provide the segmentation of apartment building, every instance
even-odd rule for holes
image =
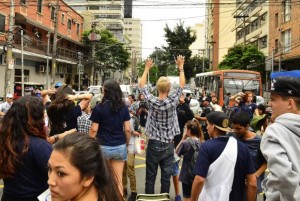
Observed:
[[[270,58],[274,57],[274,65],[273,70],[277,71],[284,70],[294,70],[299,69],[300,57],[300,25],[299,27],[300,21],[299,14],[300,16],[300,10],[299,3],[295,1],[287,0],[281,1],[275,1],[271,3],[269,15],[269,28],[270,32],[269,37],[269,47],[268,51]]]
[[[233,16],[236,20],[235,26],[233,30],[236,34],[236,45],[243,44],[251,44],[256,46],[261,51],[266,55],[268,55],[268,46],[269,24],[268,16],[269,8],[269,2],[264,1],[238,1],[236,10],[233,14]]]
[[[114,36],[116,38],[121,42],[125,42],[124,33],[124,25],[123,21],[124,17],[124,0],[96,0],[92,1],[86,0],[66,0],[65,2],[75,10],[80,13],[82,13],[83,17],[92,17],[93,19],[94,20],[99,22],[104,25],[105,28],[111,32]],[[89,14],[84,14],[84,11],[88,11],[91,13]],[[89,26],[87,22],[86,26]],[[90,16],[85,16],[87,15],[92,15]]]
[[[205,25],[202,23],[198,23],[191,27],[191,31],[193,31],[196,37],[196,41],[192,44],[191,44],[189,48],[192,52],[192,56],[200,55],[201,57],[205,56],[205,51],[206,53],[205,46]]]
[[[13,27],[13,47],[12,51],[13,57],[11,61],[11,75],[10,80],[9,93],[14,93],[14,82],[21,82],[22,73],[21,72],[21,58],[23,54],[24,78],[24,82],[34,82],[42,84],[48,83],[52,86],[54,85],[53,81],[76,85],[77,65],[77,52],[82,50],[83,46],[81,42],[83,17],[61,0],[57,5],[50,0],[44,0],[36,2],[21,0],[16,0],[14,7],[11,7],[10,2],[0,4],[0,16],[3,20],[1,24],[5,24],[5,28],[4,32],[0,33],[0,92],[0,97],[4,96],[5,74],[7,67],[6,54],[8,41],[7,38],[9,34],[9,14],[11,10],[14,14]],[[53,51],[54,33],[58,34],[56,55]],[[56,71],[52,73],[52,56],[56,57]],[[21,29],[23,29],[23,51],[21,51]],[[55,30],[55,22],[57,22],[57,32]],[[47,67],[48,62],[49,71],[46,75]],[[49,49],[49,55],[47,55],[47,49]],[[57,10],[57,18],[55,14]]]
[[[227,55],[228,49],[234,45],[236,41],[235,38],[235,32],[232,30],[235,26],[235,21],[231,13],[235,10],[235,5],[236,1],[232,0],[229,0],[225,2],[220,0],[207,0],[206,14],[205,31],[206,35],[205,39],[206,55],[210,62],[210,70],[218,70],[218,65],[223,59],[224,55]]]
[[[128,73],[130,78],[132,74],[133,79],[132,82],[137,82],[137,71],[136,69],[137,63],[141,61],[142,55],[142,25],[140,19],[134,18],[124,18],[124,24],[125,32],[129,42],[128,46],[131,52],[131,68],[129,72]]]

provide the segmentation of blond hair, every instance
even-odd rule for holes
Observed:
[[[163,76],[159,78],[156,84],[158,92],[161,93],[168,93],[170,90],[171,89],[171,85],[170,81],[167,77]]]

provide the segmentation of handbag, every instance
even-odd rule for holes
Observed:
[[[143,139],[139,136],[135,136],[134,143],[134,154],[141,155],[143,155],[145,152],[145,146],[144,139]]]

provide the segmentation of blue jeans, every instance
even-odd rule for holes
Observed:
[[[161,172],[161,189],[160,193],[169,193],[170,187],[170,179],[173,172],[174,162],[174,147],[173,143],[166,143],[156,140],[149,139],[148,143],[146,157],[146,172],[145,193],[148,194],[154,194],[154,192],[155,180],[157,175],[158,165],[160,166]]]

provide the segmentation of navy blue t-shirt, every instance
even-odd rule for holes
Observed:
[[[253,114],[255,110],[257,107],[258,106],[254,103],[248,104],[247,105],[243,102],[240,102],[239,106],[240,106],[241,111],[243,111],[247,113],[248,113],[251,118],[253,117]]]
[[[77,105],[68,112],[66,118],[66,122],[67,128],[66,126],[65,131],[67,131],[71,129],[76,128],[78,131],[77,118],[82,115],[82,111],[80,106],[78,105]]]
[[[4,189],[3,191],[6,196],[15,198],[26,199],[35,199],[43,192],[48,188],[47,179],[48,181],[48,161],[50,157],[52,151],[52,147],[46,140],[36,137],[30,137],[30,143],[28,151],[21,159],[21,164],[16,168],[16,172],[14,176],[10,178],[4,178]]]
[[[123,126],[123,123],[130,120],[130,116],[129,111],[126,105],[125,105],[116,112],[113,112],[108,101],[107,101],[102,104],[97,104],[92,113],[90,119],[91,121],[99,124],[99,129],[98,129],[96,137],[101,145],[110,146],[116,146],[121,145],[126,143],[126,139]]]
[[[245,183],[246,175],[255,173],[254,164],[247,146],[237,140],[238,146],[238,152],[237,159],[234,172],[234,178],[232,188],[230,195],[230,201],[240,201],[244,199],[245,187]],[[197,161],[194,168],[194,174],[198,175],[202,177],[206,178],[208,171],[209,167],[221,154],[225,148],[227,144],[229,137],[221,137],[212,139],[205,142],[201,145]]]

